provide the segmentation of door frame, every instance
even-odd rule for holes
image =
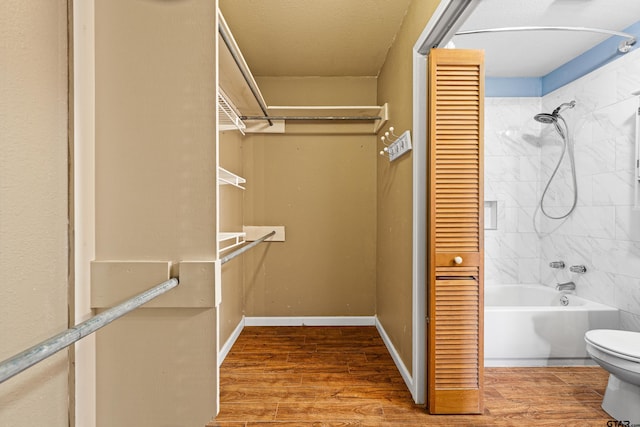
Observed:
[[[427,113],[427,60],[430,49],[434,47],[444,47],[476,7],[480,0],[441,0],[413,48],[413,137],[414,141],[413,154],[413,243],[412,277],[413,325],[413,345],[412,366],[413,386],[411,391],[414,401],[418,404],[426,403],[427,375],[426,357],[427,341],[426,315],[427,299],[426,285],[427,235],[427,140],[428,130],[426,121]]]

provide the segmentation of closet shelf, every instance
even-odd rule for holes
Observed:
[[[246,179],[239,176],[221,167],[218,167],[218,185],[232,185],[236,187],[244,190],[246,188],[240,185],[246,183]]]
[[[226,246],[220,248],[220,251],[225,251],[245,243],[245,239],[246,233],[244,232],[218,232],[218,242],[226,244]]]
[[[240,112],[244,115],[257,115],[265,113],[263,109],[266,105],[265,101],[245,60],[221,12],[218,11],[219,20],[218,37],[218,69],[219,87],[223,90],[229,102]]]
[[[235,108],[222,89],[219,87],[218,94],[218,122],[219,130],[223,131],[228,130],[239,130],[243,135],[246,128],[245,124],[236,112]]]
[[[276,120],[324,120],[347,121],[369,121],[373,122],[373,127],[372,132],[377,133],[388,120],[388,103],[381,106],[275,106],[267,106],[268,115],[273,117]],[[243,116],[248,121],[250,117]]]
[[[219,92],[224,95],[224,99],[233,113],[231,119],[224,124],[220,118],[220,130],[233,129],[236,123],[241,122],[243,127],[241,131],[251,133],[285,133],[285,121],[307,121],[315,120],[326,121],[330,120],[345,123],[372,122],[371,133],[377,133],[388,120],[388,105],[376,106],[267,106],[263,96],[222,14],[218,11],[219,19],[218,37],[219,41],[218,57],[219,65]]]
[[[267,106],[269,115],[287,117],[306,116],[329,117],[361,117],[365,120],[375,117],[381,117],[380,112],[383,107],[379,106]]]

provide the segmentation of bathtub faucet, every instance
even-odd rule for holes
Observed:
[[[556,287],[557,290],[560,291],[570,290],[571,291],[576,289],[576,286],[574,282],[570,281],[571,282],[562,283],[558,283]]]

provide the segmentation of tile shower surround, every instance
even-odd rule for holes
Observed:
[[[548,286],[571,280],[575,282],[580,296],[619,308],[621,312],[621,328],[640,332],[640,211],[634,210],[635,112],[638,107],[638,99],[630,93],[640,89],[640,49],[629,54],[540,98],[485,98],[485,200],[498,200],[498,230],[485,230],[485,285],[504,283],[541,283]],[[534,121],[533,116],[540,112],[550,112],[562,103],[576,99],[576,107],[562,112],[574,142],[578,189],[578,203],[574,212],[565,220],[550,220],[537,212],[537,203],[561,152],[561,140],[551,125],[544,125]],[[567,213],[572,201],[571,174],[566,155],[545,199],[545,209],[553,215]],[[586,264],[587,274],[569,273],[568,265]],[[563,270],[550,269],[547,264],[553,260],[563,260],[568,267]]]

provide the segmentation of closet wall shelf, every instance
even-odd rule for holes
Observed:
[[[219,166],[218,171],[218,185],[232,185],[236,187],[244,190],[246,188],[240,185],[246,183],[246,179],[239,176]]]
[[[228,130],[239,130],[244,136],[246,126],[237,113],[235,108],[222,89],[219,87],[218,94],[218,122],[219,130],[223,131]]]
[[[269,115],[287,117],[306,116],[329,117],[335,116],[344,117],[362,118],[364,120],[368,120],[380,117],[381,106],[267,106]]]
[[[225,94],[232,105],[236,107],[236,111],[240,112],[245,115],[261,115],[265,113],[266,109],[266,104],[254,78],[222,14],[218,11],[219,20],[218,37],[218,71],[219,87]]]
[[[369,121],[373,122],[372,133],[377,133],[382,126],[388,121],[388,103],[381,106],[267,106],[268,116],[274,120],[309,121],[319,120],[351,122],[365,121]],[[242,118],[247,121],[256,120],[266,120],[266,116],[250,116],[246,115]]]
[[[377,133],[384,125],[388,119],[388,108],[387,104],[380,106],[268,106],[222,14],[218,11],[219,19],[218,39],[219,85],[219,92],[223,93],[227,102],[246,127],[241,130],[248,133],[285,133],[285,121],[331,120],[338,122],[373,122],[371,133]],[[232,119],[229,124],[223,124],[220,119],[220,130],[226,130],[231,129],[236,120]]]

